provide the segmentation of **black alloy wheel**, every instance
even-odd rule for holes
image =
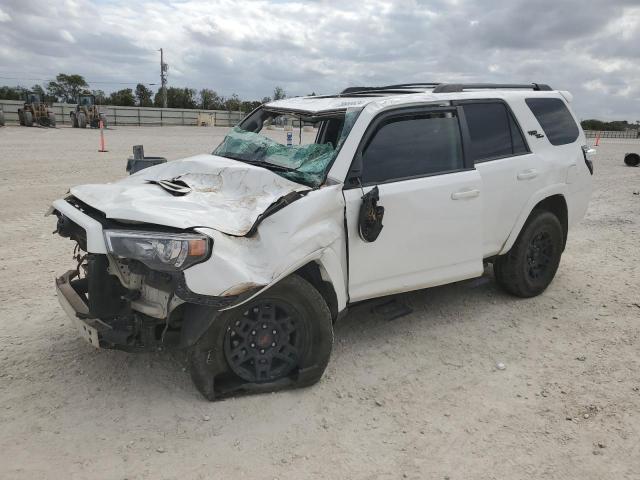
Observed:
[[[527,265],[527,273],[532,280],[537,280],[546,273],[553,260],[554,254],[554,244],[548,231],[541,231],[534,236],[530,242],[526,253]]]
[[[225,356],[232,371],[245,381],[255,383],[270,382],[287,376],[297,367],[308,338],[308,327],[293,306],[280,300],[265,299],[255,302],[229,322],[225,336],[224,347]]]

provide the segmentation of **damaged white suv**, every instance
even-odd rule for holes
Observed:
[[[407,84],[376,88],[350,88],[338,95],[285,99],[257,108],[230,132],[213,153],[153,166],[112,184],[74,186],[67,197],[54,202],[51,210],[58,218],[57,233],[78,243],[77,266],[56,280],[60,304],[76,322],[82,335],[96,347],[139,351],[178,348],[189,348],[191,375],[198,389],[208,400],[241,391],[265,391],[313,384],[320,378],[328,362],[333,342],[332,323],[355,302],[481,276],[485,262],[492,263],[497,282],[509,292],[525,298],[541,293],[553,280],[567,239],[568,228],[583,217],[590,199],[593,162],[584,135],[569,108],[571,95],[539,84],[517,85]]]

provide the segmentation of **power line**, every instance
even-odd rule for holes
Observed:
[[[104,81],[90,80],[84,79],[89,84],[97,84],[120,85],[132,85],[136,84],[141,83],[145,85],[157,85],[154,83],[143,82],[135,81],[130,82],[112,81]],[[40,81],[44,82],[55,81],[55,78],[34,78],[18,77],[4,76],[0,76],[0,79],[10,80],[31,81]]]

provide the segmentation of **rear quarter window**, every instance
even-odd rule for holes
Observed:
[[[556,98],[526,98],[526,103],[540,124],[544,132],[552,145],[558,146],[572,143],[579,137],[579,130],[572,116],[564,102],[560,99]]]

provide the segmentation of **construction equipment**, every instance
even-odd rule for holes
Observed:
[[[104,122],[102,127],[106,128],[106,118],[104,114],[100,112],[95,100],[95,96],[90,94],[85,94],[78,97],[77,102],[76,109],[70,113],[72,125],[75,128],[84,128],[88,125],[92,128],[100,128],[100,121]]]
[[[20,125],[30,127],[36,124],[45,127],[56,127],[56,118],[54,113],[46,102],[43,102],[39,94],[32,92],[27,92],[25,95],[25,102],[22,109],[18,109],[18,114]]]

